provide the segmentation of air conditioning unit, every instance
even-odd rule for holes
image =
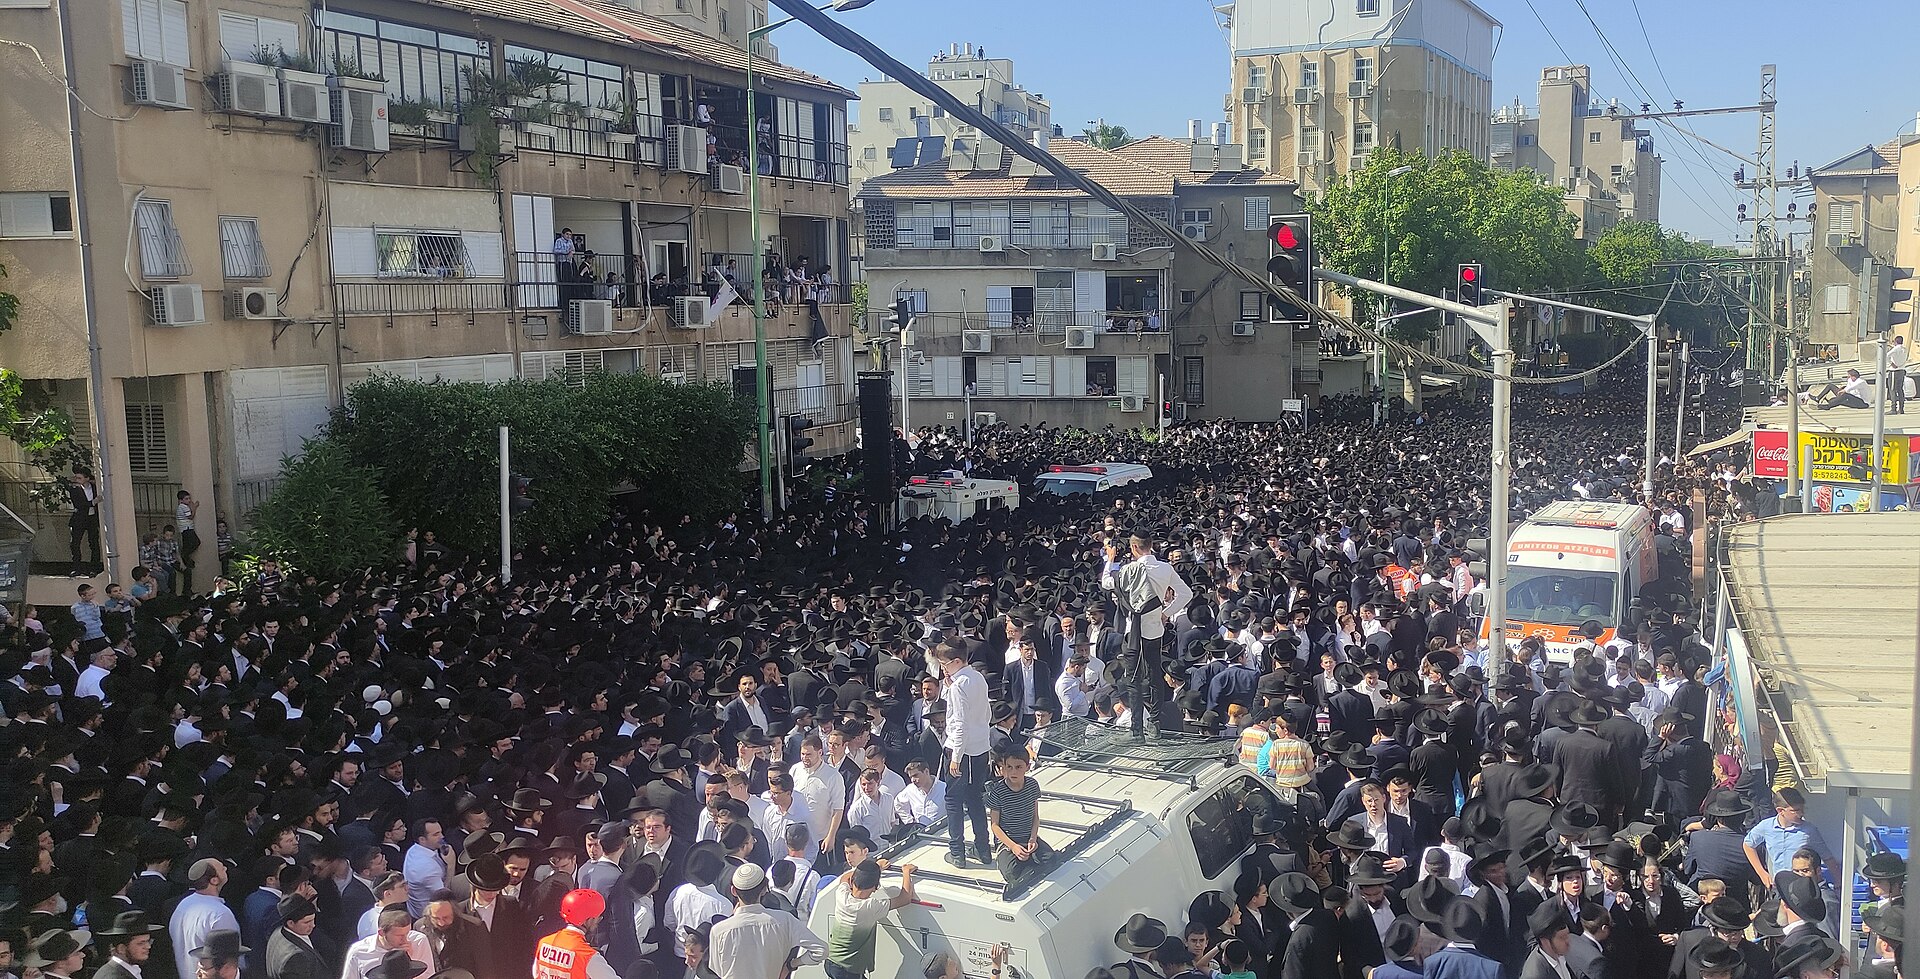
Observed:
[[[1065,348],[1072,350],[1086,350],[1093,349],[1095,345],[1095,329],[1090,327],[1070,327],[1066,329]]]
[[[389,147],[388,97],[381,82],[335,75],[329,79],[333,120],[331,143],[332,147],[368,152],[387,152]]]
[[[1253,87],[1247,87],[1242,90],[1241,95],[1241,100],[1244,104],[1251,105],[1256,105],[1264,102],[1266,93],[1259,88]]]
[[[972,354],[986,354],[991,352],[992,346],[992,340],[991,333],[985,330],[963,330],[963,353]]]
[[[496,136],[493,148],[495,152],[503,154],[513,153],[519,146],[519,132],[511,126],[497,124],[490,122],[484,122],[480,125],[494,126]],[[456,144],[461,153],[474,153],[480,149],[479,135],[483,130],[474,125],[463,123],[457,127]]]
[[[1189,222],[1181,225],[1181,231],[1184,237],[1194,241],[1202,242],[1206,241],[1209,235],[1209,227],[1206,223],[1196,222]]]
[[[978,240],[978,248],[981,253],[1003,253],[1005,249],[1005,241],[1003,236],[995,235],[981,235]]]
[[[571,300],[567,309],[565,326],[569,335],[588,336],[611,334],[613,326],[613,306],[611,300]],[[704,311],[705,301],[702,297],[699,301]]]
[[[1826,235],[1826,246],[1831,249],[1851,247],[1858,243],[1856,238],[1852,233],[1841,231],[1829,231]]]
[[[1113,243],[1098,242],[1093,244],[1091,248],[1091,257],[1093,261],[1102,262],[1110,262],[1117,261],[1119,256],[1118,245]]]
[[[1296,166],[1303,168],[1311,168],[1316,166],[1316,154],[1311,151],[1296,152]]]
[[[1299,87],[1294,89],[1293,100],[1294,105],[1306,105],[1314,103],[1318,97],[1318,89],[1311,87]]]
[[[997,412],[975,412],[973,416],[973,423],[975,427],[990,426],[998,423],[997,416]]]
[[[331,122],[331,101],[325,75],[282,68],[279,73],[279,84],[282,101],[282,114],[287,118],[307,123],[324,124]]]
[[[246,287],[229,290],[227,294],[227,319],[271,320],[282,318],[279,311],[280,297],[277,291],[264,288]]]
[[[1250,338],[1255,336],[1256,332],[1256,323],[1249,321],[1240,321],[1234,323],[1231,328],[1232,336],[1239,338]]]
[[[248,62],[228,62],[224,73],[220,75],[218,88],[221,107],[227,111],[267,117],[279,117],[282,108],[277,69]]]
[[[1349,99],[1365,99],[1372,95],[1372,83],[1367,81],[1353,81],[1348,84],[1347,93]]]
[[[1365,168],[1367,159],[1367,152],[1354,153],[1350,158],[1350,169],[1357,170]]]
[[[204,300],[200,287],[192,284],[169,284],[156,287],[151,294],[152,310],[155,326],[181,326],[205,322]]]
[[[680,125],[667,127],[668,158],[674,169],[685,173],[707,174],[707,132],[704,128]]]
[[[1136,413],[1144,410],[1144,397],[1130,395],[1121,397],[1121,412]]]
[[[131,62],[131,73],[133,101],[138,104],[170,109],[192,109],[188,94],[187,82],[184,68],[166,63],[136,59]]]
[[[683,296],[675,298],[670,313],[671,324],[676,328],[691,329],[704,328],[710,325],[710,304],[704,296]]]
[[[745,171],[741,166],[723,165],[718,166],[715,181],[717,189],[722,193],[731,194],[742,194],[746,192],[746,176]]]

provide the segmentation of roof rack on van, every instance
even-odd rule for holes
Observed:
[[[1060,755],[1050,760],[1069,761],[1075,769],[1099,771],[1180,782],[1196,787],[1199,770],[1233,758],[1238,739],[1161,731],[1145,739],[1135,740],[1130,730],[1069,715],[1032,732],[1044,744],[1059,749]]]
[[[1052,868],[1057,868],[1081,855],[1123,822],[1134,811],[1131,802],[1100,799],[1087,796],[1042,790],[1041,801],[1069,802],[1102,814],[1093,823],[1082,824],[1049,819],[1040,819],[1040,828],[1073,835],[1064,845],[1055,846]],[[937,881],[951,885],[998,893],[1003,901],[1015,900],[1046,878],[1047,874],[1033,875],[1016,887],[1010,887],[996,877],[983,877],[916,867],[916,878]],[[890,859],[925,843],[945,845],[947,838],[946,821],[942,820],[928,826],[918,826],[913,833],[889,846],[883,855]]]

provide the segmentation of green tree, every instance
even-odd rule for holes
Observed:
[[[1126,127],[1101,122],[1083,130],[1083,135],[1091,145],[1106,150],[1115,149],[1132,141]]]
[[[58,476],[89,462],[90,454],[76,438],[74,420],[65,410],[29,393],[21,377],[11,369],[0,366],[0,424],[7,436],[19,446],[27,462],[51,475]],[[28,492],[39,502],[51,510],[66,504],[65,489],[56,478],[35,483]],[[18,296],[0,288],[0,335],[9,332],[17,325],[21,306]],[[0,281],[10,275],[5,265],[0,263]]]
[[[250,539],[260,553],[286,559],[300,569],[333,579],[359,568],[386,565],[395,555],[399,537],[397,523],[379,484],[379,473],[355,461],[345,443],[327,438],[308,440],[300,457],[283,461],[283,479],[272,495],[255,509],[250,520]]]
[[[19,311],[19,300],[16,295],[4,289],[0,289],[0,334],[10,331],[16,323]],[[5,265],[0,263],[0,280],[6,279],[9,273]]]
[[[1590,278],[1615,291],[1596,294],[1591,304],[1640,316],[1660,311],[1662,323],[1689,334],[1701,327],[1716,327],[1726,322],[1725,301],[1718,301],[1700,285],[1699,269],[1688,269],[1684,263],[1734,256],[1734,251],[1694,241],[1651,222],[1629,221],[1618,224],[1601,234],[1587,250]],[[1680,284],[1669,301],[1666,296],[1677,275]]]

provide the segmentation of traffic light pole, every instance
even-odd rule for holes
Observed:
[[[1651,503],[1656,457],[1656,437],[1658,410],[1657,393],[1658,334],[1655,315],[1630,315],[1608,310],[1571,303],[1555,299],[1483,289],[1484,294],[1504,299],[1575,311],[1636,324],[1644,333],[1647,341],[1647,367],[1644,450],[1643,496]]]
[[[513,484],[510,465],[510,428],[502,424],[498,432],[500,531],[501,558],[500,563],[500,580],[503,585],[512,582],[512,506]]]
[[[1505,298],[1491,306],[1474,306],[1332,271],[1314,269],[1313,276],[1339,285],[1451,313],[1468,323],[1492,352],[1493,439],[1490,454],[1490,522],[1487,561],[1488,572],[1489,676],[1504,667],[1509,655],[1505,588],[1507,543],[1509,532],[1511,394],[1514,353],[1510,346],[1508,323],[1513,303]]]

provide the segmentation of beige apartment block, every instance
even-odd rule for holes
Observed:
[[[296,453],[353,385],[375,372],[457,380],[568,377],[599,370],[726,381],[754,356],[748,307],[708,303],[724,269],[750,290],[754,247],[745,184],[745,60],[732,14],[764,17],[764,2],[729,6],[725,32],[714,5],[711,25],[585,0],[532,10],[509,0],[121,0],[77,18],[72,0],[17,0],[0,5],[0,35],[33,46],[0,48],[0,129],[0,259],[23,306],[18,327],[0,339],[0,362],[22,374],[35,397],[66,406],[85,429],[102,478],[109,577],[125,580],[142,533],[172,521],[175,493],[184,488],[199,498],[203,567],[210,566],[216,517],[244,531],[246,514],[272,489],[282,457]],[[845,89],[788,66],[756,60],[766,168],[759,225],[771,252],[845,275],[848,210]],[[767,324],[777,412],[811,415],[821,455],[852,444],[852,350],[844,286],[819,306],[829,342],[812,344],[810,311],[790,303]],[[0,499],[38,527],[35,572],[66,571],[66,515],[29,501],[28,485],[55,478],[13,458],[0,473]],[[562,80],[547,96],[500,109],[504,121],[471,126],[472,78],[531,62],[550,64]],[[564,228],[592,259],[592,283],[556,264],[554,242]],[[657,272],[684,284],[685,297],[639,287]]]
[[[1530,169],[1566,192],[1567,206],[1579,221],[1578,236],[1589,242],[1622,221],[1659,221],[1662,159],[1655,153],[1651,133],[1623,115],[1620,105],[1594,98],[1588,65],[1542,68],[1536,110],[1516,103],[1496,111],[1491,129],[1491,162],[1497,168],[1511,170]]]
[[[875,176],[945,157],[951,139],[972,129],[925,100],[897,80],[865,80],[858,86],[859,122],[848,134],[855,194],[862,182]],[[1052,109],[1044,96],[1016,84],[1012,59],[987,57],[985,46],[956,43],[931,57],[924,76],[950,94],[1029,140],[1037,134],[1052,135]]]

